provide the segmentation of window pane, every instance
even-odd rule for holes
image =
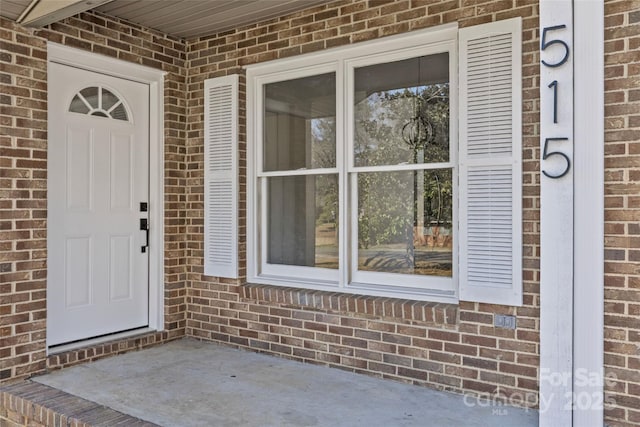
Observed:
[[[103,88],[102,91],[102,104],[101,108],[106,111],[107,111],[112,107],[118,102],[120,101],[118,97],[114,94],[108,90]]]
[[[354,152],[355,166],[370,166],[443,162],[449,161],[449,59],[448,52],[411,59],[363,67],[355,69],[354,118]]]
[[[92,108],[99,108],[98,96],[99,88],[97,87],[88,87],[81,90],[80,93],[86,100]]]
[[[336,166],[336,120],[335,116],[336,96],[335,73],[331,73],[264,85],[264,97],[264,165],[264,171],[288,170],[320,168],[331,168]]]
[[[358,173],[358,270],[424,275],[452,276],[452,171],[448,169],[438,170],[364,173]]]
[[[268,178],[267,246],[268,246],[267,262],[271,264],[280,264],[338,269],[338,182],[337,175],[317,175],[310,176],[276,177]]]
[[[87,114],[90,110],[82,99],[77,95],[75,95],[71,103],[69,110],[71,112],[86,114]]]
[[[126,110],[123,104],[119,104],[112,112],[111,110],[111,117],[114,119],[127,121],[128,119],[127,115]]]

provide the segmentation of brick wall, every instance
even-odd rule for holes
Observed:
[[[509,397],[514,404],[535,405],[537,397],[537,374],[539,362],[538,227],[539,210],[538,161],[538,24],[537,7],[531,2],[512,1],[455,1],[340,1],[258,24],[189,42],[187,58],[189,97],[186,164],[188,173],[187,216],[189,276],[187,294],[187,334],[308,362],[325,364],[362,373],[450,390],[495,394]],[[459,306],[305,291],[264,286],[241,286],[244,276],[238,282],[203,276],[203,80],[234,73],[243,74],[242,66],[277,59],[456,21],[462,27],[514,17],[523,16],[524,204],[524,306],[519,308],[462,302]],[[246,147],[244,98],[246,81],[241,76],[240,166],[241,184],[240,242],[241,274],[245,276],[246,213],[245,209]],[[518,330],[493,328],[495,313],[516,315]]]
[[[610,426],[640,426],[640,1],[605,1],[605,308],[605,372],[608,378],[605,385],[608,400],[616,403],[605,412]]]
[[[184,302],[186,271],[184,260],[185,245],[183,219],[184,214],[185,94],[186,73],[185,64],[185,45],[182,41],[123,22],[91,13],[86,13],[40,30],[26,29],[4,18],[0,19],[0,240],[0,379],[19,378],[44,370],[47,364],[45,352],[46,297],[47,95],[47,61],[46,42],[51,41],[167,71],[165,89],[165,318],[167,333],[153,334],[140,340],[134,345],[98,347],[95,352],[75,352],[49,359],[50,364],[58,366],[138,347],[182,335],[185,324],[185,306]]]
[[[538,20],[536,3],[528,0],[372,1],[340,1],[214,36],[185,42],[114,19],[89,12],[39,31],[28,30],[0,17],[0,273],[0,379],[19,378],[44,369],[46,241],[46,40],[53,41],[169,71],[165,87],[165,247],[166,325],[169,332],[49,358],[48,366],[57,367],[148,345],[181,335],[185,327],[188,335],[369,374],[448,389],[493,393],[519,398],[537,390],[539,303],[539,179]],[[203,80],[242,71],[242,66],[456,21],[461,27],[522,15],[523,19],[524,236],[523,240],[525,305],[521,308],[464,303],[457,306],[304,291],[264,286],[241,286],[243,282],[206,277],[202,273]],[[640,90],[638,86],[640,70],[640,1],[612,0],[606,2],[605,41],[606,87],[605,362],[606,375],[616,378],[604,386],[612,403],[604,412],[610,426],[627,426],[640,424],[640,225]],[[241,180],[246,176],[244,82],[241,77]],[[492,321],[495,313],[516,314],[519,327],[515,331],[493,328]],[[245,185],[241,184],[241,274],[245,276]]]

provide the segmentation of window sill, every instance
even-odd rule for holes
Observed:
[[[260,304],[273,303],[285,307],[337,313],[347,313],[355,316],[413,323],[446,326],[453,326],[457,325],[458,305],[453,304],[411,300],[323,291],[268,285],[246,284],[241,287],[241,294],[243,299],[256,302]]]

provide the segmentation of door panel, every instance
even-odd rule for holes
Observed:
[[[50,346],[140,327],[148,326],[148,251],[140,251],[145,244],[145,232],[140,230],[140,218],[149,218],[149,212],[138,212],[139,202],[148,202],[149,168],[149,89],[147,85],[58,64],[51,63],[49,70],[48,213],[47,342]]]
[[[94,162],[93,149],[94,145],[93,138],[93,133],[91,129],[80,129],[68,127],[67,132],[66,155],[67,174],[66,181],[67,189],[66,193],[67,209],[79,212],[87,212],[91,210],[91,197],[93,193],[93,166]]]
[[[110,176],[111,180],[110,187],[110,207],[111,211],[133,211],[133,199],[132,201],[134,187],[133,174],[133,158],[134,140],[128,135],[112,135],[110,143],[110,163],[111,167]]]
[[[133,271],[131,263],[133,244],[132,239],[130,235],[123,235],[121,236],[110,236],[110,243],[109,273],[110,281],[110,301],[114,301],[132,298],[132,287]]]
[[[92,282],[91,267],[92,263],[91,236],[80,236],[78,237],[67,237],[65,244],[65,271],[64,292],[67,309],[71,309],[91,305]]]

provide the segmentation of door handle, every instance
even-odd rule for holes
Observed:
[[[142,253],[146,253],[146,251],[149,246],[149,229],[148,220],[145,218],[141,218],[140,221],[140,230],[141,230],[145,231],[145,235],[146,237],[145,241],[145,245],[141,247],[141,251]]]

